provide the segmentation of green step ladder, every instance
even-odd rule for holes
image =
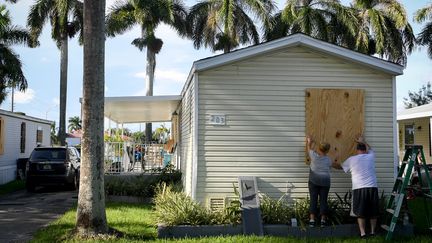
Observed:
[[[406,145],[405,150],[405,154],[395,182],[393,188],[393,189],[386,207],[386,215],[385,219],[386,224],[380,226],[387,231],[386,240],[391,240],[397,223],[401,207],[404,199],[406,195],[406,189],[409,188],[413,169],[417,170],[419,182],[421,190],[428,189],[428,193],[423,194],[428,197],[432,197],[432,182],[429,173],[428,167],[427,167],[422,145]],[[422,167],[425,171],[426,181],[428,185],[423,185],[421,169]]]

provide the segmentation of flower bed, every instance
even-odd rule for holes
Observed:
[[[316,238],[339,237],[350,237],[359,235],[358,225],[354,224],[341,224],[343,225],[338,225],[322,227],[307,228],[293,227],[286,225],[263,225],[264,231],[264,235],[272,236],[285,237],[290,236],[302,238]],[[198,226],[186,225],[168,226],[162,225],[158,225],[158,238],[183,238],[188,237],[193,238],[197,237],[220,236],[228,236],[243,235],[243,228],[239,225],[200,225]],[[409,236],[413,235],[413,225],[411,224],[402,227],[397,225],[395,232],[395,236]]]
[[[222,210],[212,211],[208,208],[195,201],[184,193],[175,189],[170,186],[162,185],[157,191],[155,202],[156,215],[159,223],[158,228],[158,237],[163,238],[172,238],[195,237],[226,235],[231,236],[244,234],[245,231],[242,225],[242,214],[239,200],[234,200]],[[282,197],[277,200],[269,198],[265,195],[261,195],[260,205],[264,235],[276,236],[315,237],[350,237],[359,235],[358,225],[354,223],[347,224],[345,220],[348,219],[353,223],[353,218],[349,217],[349,208],[344,207],[350,203],[338,196],[339,200],[334,198],[329,201],[330,211],[329,216],[330,226],[309,228],[305,226],[309,216],[308,208],[309,204],[309,198],[299,199],[290,204]],[[405,235],[413,235],[413,229],[412,224],[405,227],[397,227],[396,231],[400,234]],[[299,226],[291,226],[291,219],[294,218],[299,222]]]

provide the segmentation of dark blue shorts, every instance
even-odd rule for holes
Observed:
[[[351,215],[356,217],[365,218],[377,218],[379,215],[379,201],[378,190],[375,186],[370,188],[362,188],[353,190],[352,205]]]

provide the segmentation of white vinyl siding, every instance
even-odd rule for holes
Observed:
[[[309,170],[305,163],[305,89],[311,88],[365,89],[365,136],[376,152],[376,167],[380,192],[383,188],[388,192],[393,184],[393,119],[392,76],[346,61],[301,47],[292,47],[276,52],[205,71],[199,73],[199,106],[197,199],[203,202],[209,197],[233,196],[233,183],[236,184],[238,176],[257,176],[258,190],[274,198],[278,198],[287,191],[291,192],[290,197],[303,197],[307,195],[308,189],[307,183]],[[350,175],[337,171],[333,171],[331,192],[344,193],[351,189]],[[226,114],[226,126],[209,126],[207,121],[210,114]]]
[[[429,126],[430,120],[429,116],[424,118],[413,119],[407,120],[399,121],[399,132],[402,132],[400,137],[401,141],[399,144],[400,158],[402,160],[404,155],[405,149],[405,125],[413,125],[414,129],[414,144],[423,145],[423,149],[424,153],[427,163],[431,163],[432,159],[430,155],[430,142],[429,131],[430,133]]]
[[[36,131],[39,126],[43,131],[43,139],[42,146],[50,146],[51,143],[50,138],[50,124],[34,121],[37,119],[28,119],[24,116],[17,117],[13,115],[0,114],[0,116],[3,120],[4,130],[4,153],[0,155],[0,185],[15,179],[16,173],[16,160],[19,158],[28,158],[33,150],[37,145],[36,140]],[[21,125],[24,121],[26,125],[25,153],[21,153],[20,149],[21,141]]]
[[[191,195],[192,189],[192,180],[193,150],[193,136],[194,126],[193,122],[194,110],[194,99],[195,95],[194,88],[194,82],[191,82],[189,87],[185,90],[181,104],[180,117],[180,136],[181,144],[180,165],[182,173],[184,190],[189,195]]]

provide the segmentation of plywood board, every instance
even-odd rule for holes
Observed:
[[[335,161],[340,163],[344,161],[350,156],[354,154],[356,146],[355,139],[358,135],[363,134],[364,130],[364,91],[360,89],[307,89],[305,94],[306,96],[306,133],[311,136],[315,140],[317,145],[321,142],[330,142],[331,148],[328,155]]]

